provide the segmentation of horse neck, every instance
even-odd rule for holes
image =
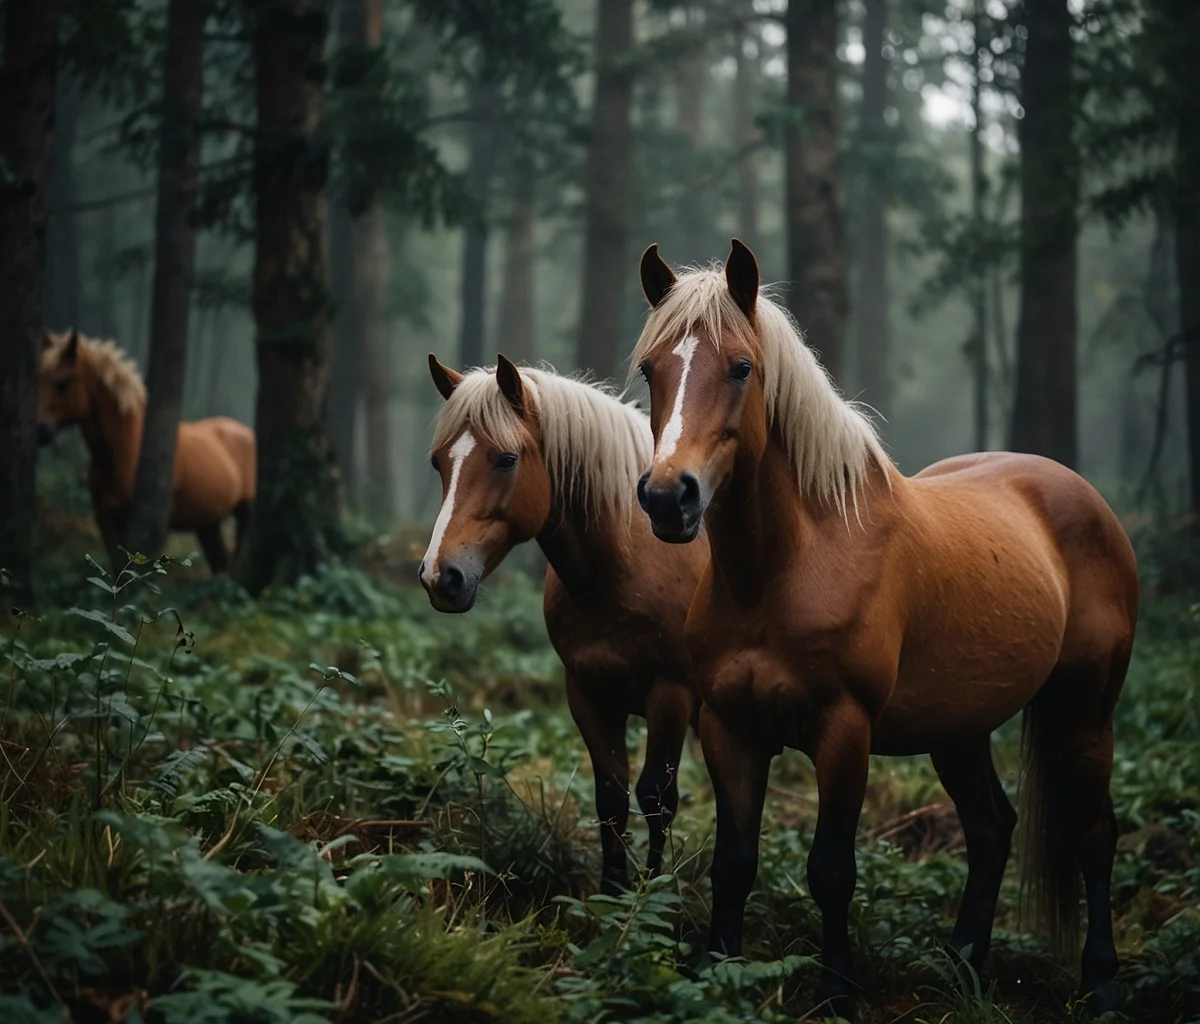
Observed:
[[[556,496],[546,522],[537,536],[538,544],[569,594],[579,602],[602,595],[618,575],[624,552],[618,518],[611,512],[589,514],[579,501],[564,501]]]
[[[82,422],[82,431],[90,453],[94,469],[125,499],[131,499],[139,452],[144,414],[140,409],[122,410],[116,399],[98,377],[92,377],[88,384],[92,415]]]
[[[771,430],[766,448],[760,457],[739,456],[729,479],[713,499],[705,515],[705,527],[709,535],[714,583],[732,595],[739,604],[754,605],[759,601],[782,564],[789,564],[811,546],[814,530],[814,517],[808,503],[797,493],[794,465],[775,429]]]

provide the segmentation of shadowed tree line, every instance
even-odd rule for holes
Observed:
[[[652,240],[675,263],[708,261],[736,234],[752,242],[814,349],[842,387],[888,417],[887,436],[908,453],[904,420],[944,403],[952,380],[969,410],[971,448],[1014,447],[1080,466],[1082,445],[1099,421],[1080,389],[1098,347],[1122,390],[1122,472],[1176,473],[1191,480],[1183,506],[1200,511],[1200,311],[1194,285],[1200,260],[1197,14],[1185,0],[1091,0],[1076,11],[1063,0],[855,0],[524,0],[501,6],[454,0],[206,0],[130,0],[102,5],[68,1],[5,7],[0,109],[4,202],[0,233],[12,354],[0,380],[0,431],[11,454],[0,474],[0,561],[27,600],[35,503],[36,369],[42,328],[75,325],[148,356],[143,448],[121,539],[129,551],[160,552],[166,540],[176,426],[192,402],[236,401],[259,435],[257,507],[236,571],[252,591],[306,573],[346,548],[345,509],[388,528],[403,488],[410,516],[428,509],[430,485],[409,482],[431,406],[413,381],[427,334],[437,348],[456,335],[459,364],[489,363],[497,350],[621,379],[639,311],[633,276],[637,253]],[[1151,224],[1144,296],[1117,295],[1099,316],[1080,239],[1098,224],[1139,239]],[[81,162],[99,137],[104,155],[136,171],[97,200]],[[252,324],[256,383],[232,378],[236,317]],[[930,87],[956,99],[957,125],[932,125],[925,98]],[[915,355],[911,339],[926,325],[949,359]],[[131,221],[153,241],[129,243]]]

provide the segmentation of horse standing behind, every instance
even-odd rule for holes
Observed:
[[[625,724],[630,713],[647,719],[646,760],[635,790],[649,829],[648,870],[660,870],[666,833],[678,805],[677,771],[684,742],[698,703],[682,637],[690,599],[709,555],[704,540],[684,550],[660,544],[634,506],[634,484],[651,455],[651,436],[646,416],[600,388],[546,371],[517,367],[501,355],[496,370],[479,369],[462,376],[429,356],[431,375],[444,399],[431,448],[433,465],[442,477],[443,501],[419,575],[434,607],[443,612],[465,612],[474,605],[479,584],[517,544],[536,538],[548,561],[543,611],[549,636],[565,667],[568,704],[592,760],[602,853],[602,890],[611,893],[628,885],[625,837],[629,811],[629,771]]]
[[[116,570],[123,565],[119,543],[132,502],[142,437],[147,389],[135,367],[113,342],[91,340],[73,329],[61,335],[44,330],[39,369],[38,443],[48,444],[60,428],[79,422],[91,457],[87,475],[94,515]],[[220,533],[221,523],[232,514],[236,518],[238,548],[244,536],[255,493],[256,471],[255,437],[252,429],[231,418],[217,417],[179,424],[174,467],[174,489],[168,527],[196,533],[212,573],[225,572],[232,557]]]
[[[1109,790],[1113,751],[1112,717],[1131,655],[1138,604],[1137,568],[1131,545],[1116,516],[1087,481],[1058,463],[1028,454],[990,453],[950,458],[906,479],[887,458],[868,419],[840,397],[786,313],[759,292],[758,264],[736,239],[725,267],[674,274],[652,246],[642,258],[642,283],[652,309],[632,359],[649,380],[656,455],[637,488],[660,539],[688,543],[706,523],[713,560],[695,595],[685,630],[702,691],[701,741],[718,802],[710,949],[735,955],[741,951],[744,907],[757,870],[758,840],[770,759],[785,746],[802,749],[814,762],[820,807],[808,865],[808,881],[823,920],[823,970],[816,999],[844,1008],[855,987],[847,915],[856,880],[854,846],[871,754],[928,753],[958,812],[967,842],[969,874],[951,943],[979,969],[988,953],[996,904],[1016,818],[992,765],[989,734],[1024,707],[1021,868],[1033,903],[1058,953],[1077,947],[1079,873],[1084,877],[1088,922],[1082,957],[1082,988],[1097,1013],[1114,1005],[1116,964],[1109,897],[1117,830]]]

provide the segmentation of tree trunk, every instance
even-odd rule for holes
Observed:
[[[1024,19],[1028,35],[1022,73],[1022,105],[1025,109],[1018,130],[1021,153],[1021,284],[1012,439],[1013,449],[1041,454],[1073,467],[1077,459],[1076,387],[1076,250],[1079,159],[1074,140],[1073,49],[1067,0],[1025,0]]]
[[[353,322],[356,335],[359,366],[363,375],[362,386],[365,403],[366,478],[363,496],[367,513],[372,522],[389,526],[394,513],[394,478],[391,455],[392,431],[390,427],[389,409],[392,391],[392,377],[384,349],[383,339],[386,333],[385,299],[388,273],[388,250],[383,211],[376,202],[354,221],[354,253],[353,268],[356,315]]]
[[[519,157],[514,170],[511,206],[507,228],[504,277],[501,305],[499,350],[511,359],[527,363],[534,359],[534,314],[535,204],[536,186],[534,169],[530,160]]]
[[[263,0],[257,6],[253,38],[258,119],[255,140],[254,186],[257,232],[253,292],[259,378],[256,411],[258,483],[256,503],[245,547],[238,560],[237,573],[252,594],[273,583],[291,583],[326,560],[338,531],[339,494],[328,424],[331,353],[323,240],[329,155],[325,142],[318,138],[327,26],[324,0]]]
[[[859,373],[863,400],[885,417],[889,414],[891,401],[888,266],[888,236],[885,198],[882,186],[882,173],[869,174],[862,200],[859,245],[858,347]],[[889,15],[889,0],[867,0],[863,32],[864,57],[860,132],[863,151],[868,154],[868,166],[874,170],[884,165],[883,150],[887,143],[887,128],[885,117],[890,62],[883,52]]]
[[[331,297],[335,306],[332,323],[331,397],[332,401],[331,418],[332,440],[345,493],[351,504],[357,505],[359,498],[357,474],[357,428],[362,385],[356,341],[352,270],[354,239],[353,222],[343,197],[338,197],[329,207],[328,234]]]
[[[45,288],[45,324],[56,330],[63,330],[68,326],[80,327],[79,293],[80,285],[78,220],[70,208],[76,200],[73,155],[80,118],[81,99],[77,85],[65,74],[59,76],[56,101],[52,163],[48,190],[47,265]]]
[[[148,399],[132,506],[123,541],[127,550],[155,558],[165,547],[174,490],[174,469],[185,373],[190,312],[190,297],[195,258],[195,230],[191,212],[197,192],[200,141],[197,123],[202,112],[204,32],[208,5],[195,0],[171,0],[168,10],[163,73],[162,121],[155,229],[155,259],[147,382]]]
[[[678,59],[674,78],[676,129],[689,145],[689,163],[693,168],[701,166],[700,158],[704,144],[703,102],[707,72],[703,48],[697,45],[694,50],[681,55]],[[693,173],[693,180],[687,183],[679,204],[681,262],[700,263],[709,259],[704,198],[709,189]],[[688,7],[684,12],[690,25],[696,16],[694,10]]]
[[[838,157],[837,6],[835,0],[789,0],[787,11],[787,118],[785,135],[786,220],[790,287],[788,306],[823,364],[838,382],[842,379],[847,310],[845,245],[842,211],[842,175]]]
[[[37,409],[38,363],[42,334],[46,244],[46,196],[53,131],[58,31],[58,8],[55,0],[40,0],[36,3],[10,2],[3,6],[4,47],[0,73],[0,157],[5,169],[0,188],[0,322],[4,325],[6,353],[0,364],[0,551],[0,593],[10,600],[27,604],[32,596],[31,565],[32,528],[35,516],[35,463],[37,447]]]
[[[1200,71],[1197,67],[1195,48],[1200,41],[1200,11],[1188,0],[1171,0],[1167,12],[1172,33],[1170,78],[1176,103],[1176,136],[1174,209],[1175,251],[1179,308],[1179,329],[1183,338],[1187,422],[1188,464],[1190,481],[1189,500],[1194,529],[1200,532]]]
[[[479,82],[473,86],[471,104],[472,118],[468,128],[468,156],[467,179],[478,208],[465,230],[460,283],[461,314],[460,333],[460,363],[464,369],[485,363],[486,260],[488,237],[489,195],[493,163],[495,159],[493,119],[496,115],[495,90],[491,83]]]
[[[987,450],[988,444],[988,400],[989,386],[987,332],[987,277],[981,272],[970,282],[970,290],[973,322],[970,349],[974,372],[974,446],[977,451]],[[982,0],[974,0],[973,8],[972,61],[972,105],[973,123],[969,135],[971,211],[976,230],[982,232],[983,222],[984,183],[982,127],[983,112],[982,101],[983,83],[981,77],[980,54],[987,41],[982,38]]]
[[[592,370],[600,378],[611,378],[617,374],[623,346],[622,324],[626,281],[633,270],[626,253],[633,168],[633,148],[631,117],[633,73],[627,62],[633,42],[633,0],[597,0],[596,61],[596,85],[585,182],[587,198],[581,320],[577,349],[578,367]]]
[[[733,105],[734,121],[732,128],[738,149],[738,236],[752,248],[757,247],[759,228],[759,192],[758,165],[754,155],[748,152],[758,139],[758,132],[754,120],[754,99],[757,82],[759,36],[740,27],[735,34],[735,71]],[[747,6],[747,16],[754,16],[753,3]],[[753,56],[747,53],[748,42],[756,48]]]

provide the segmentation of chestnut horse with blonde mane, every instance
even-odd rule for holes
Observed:
[[[998,452],[947,458],[909,479],[887,457],[868,418],[841,398],[785,311],[759,291],[758,264],[737,240],[724,267],[673,273],[652,245],[643,256],[640,276],[651,310],[631,361],[649,381],[655,454],[637,489],[658,538],[681,543],[693,540],[704,520],[713,558],[687,614],[686,635],[701,691],[700,737],[717,800],[710,950],[740,953],[745,901],[753,884],[769,763],[785,745],[805,752],[814,763],[820,806],[808,864],[808,883],[823,920],[823,968],[816,999],[844,1010],[855,990],[847,911],[856,883],[854,845],[871,755],[929,753],[964,827],[970,873],[950,943],[978,969],[987,957],[998,894],[1017,818],[992,766],[989,733],[1024,708],[1021,865],[1028,895],[1059,953],[1078,945],[1079,873],[1086,890],[1087,931],[1082,953],[1082,988],[1095,1012],[1114,1005],[1117,963],[1108,898],[1117,829],[1109,792],[1113,752],[1112,715],[1131,655],[1138,604],[1137,564],[1128,537],[1100,495],[1075,472],[1043,457]]]
[[[39,370],[38,425],[39,444],[48,444],[62,427],[80,423],[91,458],[87,476],[95,517],[116,571],[125,563],[118,546],[132,502],[142,438],[147,389],[134,365],[113,342],[91,340],[73,329],[63,334],[44,331]],[[256,470],[255,435],[250,428],[231,418],[217,417],[180,424],[174,466],[174,489],[169,519],[170,529],[195,532],[213,574],[227,570],[232,557],[220,533],[221,523],[231,515],[236,518],[238,547],[243,539],[255,494]]]
[[[436,425],[430,457],[443,482],[443,501],[419,575],[435,609],[462,613],[473,607],[480,583],[516,545],[535,538],[548,561],[543,600],[547,632],[565,667],[568,704],[592,760],[602,855],[601,889],[610,894],[628,885],[625,837],[629,811],[629,771],[625,724],[630,713],[647,720],[646,760],[635,790],[649,830],[648,870],[660,871],[667,830],[678,805],[677,771],[682,748],[698,704],[683,639],[683,626],[692,594],[709,556],[704,540],[682,551],[659,543],[633,502],[636,478],[650,457],[652,443],[647,416],[599,387],[542,370],[518,367],[501,355],[496,369],[476,369],[463,376],[429,356],[430,371],[445,402]]]

